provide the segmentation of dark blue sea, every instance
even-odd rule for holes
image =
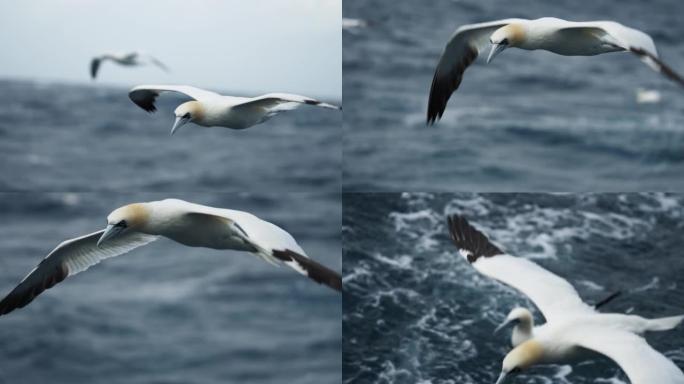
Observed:
[[[644,31],[652,36],[663,60],[684,74],[684,25],[681,21],[684,5],[680,0],[577,1],[573,0],[545,1],[521,0],[497,1],[459,0],[344,0],[343,17],[367,20],[368,26],[345,31],[343,37],[344,133],[344,187],[356,191],[617,191],[681,191],[684,187],[684,90],[651,70],[630,54],[614,53],[591,57],[564,57],[541,51],[506,50],[489,65],[476,63],[467,70],[460,88],[451,98],[445,116],[436,126],[426,127],[427,100],[434,70],[444,46],[456,28],[465,24],[515,17],[531,19],[550,16],[579,21],[614,20]],[[660,103],[638,103],[635,96],[639,88],[660,92]]]
[[[340,191],[342,151],[340,127],[343,118],[340,112],[305,106],[278,116],[265,123],[241,131],[222,128],[206,128],[190,124],[184,126],[173,136],[168,135],[174,120],[173,111],[184,98],[165,94],[158,98],[158,111],[150,115],[129,101],[127,87],[114,87],[101,84],[83,85],[15,80],[0,80],[0,172],[0,190],[65,191],[211,191],[233,192],[254,191]],[[243,95],[226,90],[214,90],[226,94]]]
[[[184,247],[165,238],[107,261],[66,280],[40,295],[28,306],[0,318],[0,383],[105,383],[109,384],[194,383],[269,383],[339,383],[341,373],[341,295],[302,277],[288,268],[278,268],[246,253]],[[292,234],[311,257],[338,271],[342,269],[340,236],[341,204],[339,193],[299,193],[262,195],[257,193],[120,193],[0,193],[0,295],[4,296],[50,251],[62,241],[101,229],[110,211],[123,204],[174,197],[208,205],[249,211],[284,228]],[[178,152],[185,142],[182,138],[174,143]],[[95,173],[97,167],[83,167]],[[159,131],[160,139],[169,140]],[[165,153],[160,146],[156,153]]]
[[[531,259],[545,268],[569,280],[586,302],[595,303],[617,290],[623,293],[602,309],[607,312],[633,313],[649,317],[684,314],[684,278],[682,274],[684,241],[684,196],[661,194],[591,194],[553,195],[531,194],[444,194],[404,193],[400,194],[345,194],[343,226],[344,287],[343,312],[343,383],[408,384],[493,384],[500,373],[502,357],[509,351],[509,334],[491,334],[513,307],[522,305],[534,310],[536,323],[541,324],[544,318],[523,295],[478,273],[455,250],[445,225],[447,214],[458,213],[465,216],[503,250],[514,255]],[[624,384],[629,382],[616,365],[605,357],[577,364],[539,367],[517,376],[511,383],[596,384]],[[647,334],[648,342],[684,369],[684,332],[681,327],[673,331]]]

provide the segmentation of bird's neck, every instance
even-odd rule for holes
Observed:
[[[513,329],[511,340],[514,347],[532,338],[533,322],[531,319],[528,321],[522,321],[517,325]]]

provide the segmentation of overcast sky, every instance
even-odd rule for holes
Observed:
[[[286,92],[340,99],[342,86],[341,71],[342,50],[341,17],[341,0],[13,0],[0,0],[0,78],[15,77],[64,81],[89,82],[89,63],[92,56],[109,51],[141,50],[157,57],[171,68],[170,74],[153,68],[124,68],[108,63],[102,65],[97,82],[129,86],[140,84],[186,84],[220,90],[254,94],[264,92]]]

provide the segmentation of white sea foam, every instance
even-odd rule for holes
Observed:
[[[374,253],[372,256],[374,259],[391,266],[401,269],[408,269],[411,267],[412,259],[409,255],[403,255],[396,258],[390,258],[386,257],[379,253]]]

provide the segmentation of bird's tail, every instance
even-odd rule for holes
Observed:
[[[662,317],[664,318],[650,319],[648,320],[647,331],[665,331],[673,329],[677,327],[684,319],[684,315],[678,315],[680,316]]]

